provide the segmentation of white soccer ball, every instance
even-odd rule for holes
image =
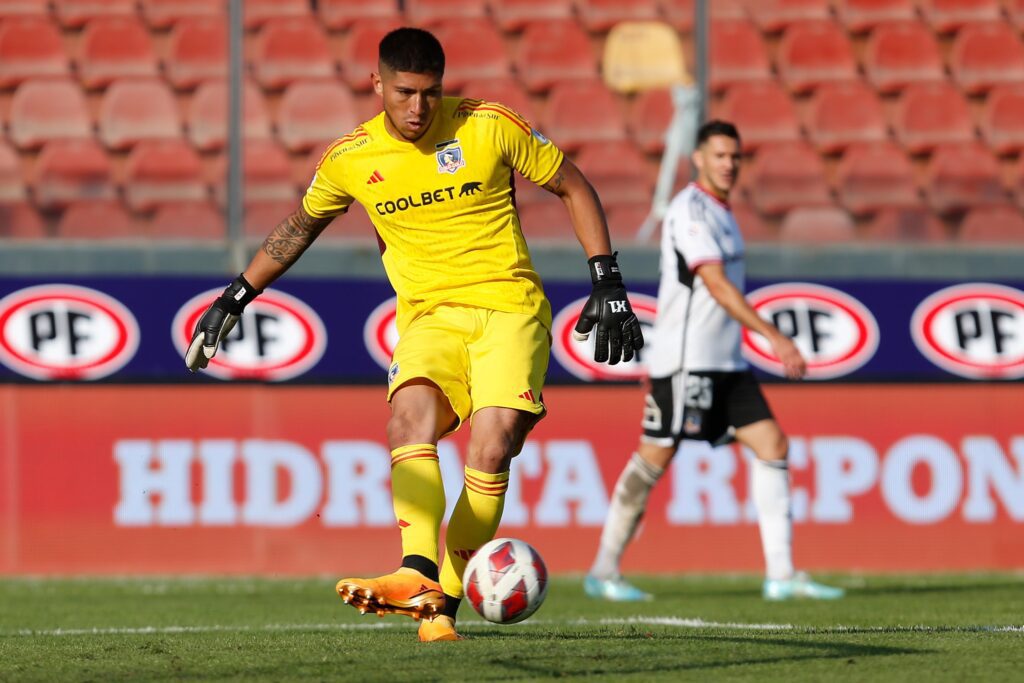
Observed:
[[[523,621],[534,613],[544,601],[547,590],[547,571],[544,563],[538,552],[526,542],[517,539],[499,538],[486,543],[469,560],[464,575],[465,595],[472,606],[485,620],[501,624],[510,624]]]

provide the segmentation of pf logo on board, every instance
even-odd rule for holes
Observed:
[[[134,316],[123,304],[106,294],[90,288],[66,284],[48,284],[25,288],[12,293],[0,300],[0,362],[21,375],[40,380],[90,380],[109,376],[133,359],[139,344],[139,328]]]
[[[916,309],[911,320],[911,334],[917,347],[932,363],[953,374],[972,379],[1012,379],[1024,377],[1024,292],[1010,287],[983,283],[971,283],[945,288],[927,297]]]
[[[314,366],[322,357],[326,347],[327,333],[322,321],[312,309],[296,297],[274,290],[268,290],[248,306],[230,333],[224,339],[215,357],[211,359],[205,372],[221,379],[251,379],[269,381],[281,381],[299,376]],[[211,303],[222,293],[223,289],[211,289],[193,297],[177,313],[172,324],[172,339],[179,353],[184,358],[196,324]]]
[[[747,299],[762,317],[772,321],[781,332],[792,339],[806,359],[809,379],[830,379],[850,374],[868,362],[875,354],[879,341],[878,325],[873,315],[860,301],[841,291],[828,287],[807,283],[784,283],[761,288],[747,295]],[[746,358],[761,370],[784,377],[783,367],[765,338],[744,328],[743,335],[743,351]]]
[[[584,297],[567,304],[554,318],[552,328],[552,350],[555,357],[562,366],[576,377],[587,381],[606,380],[633,381],[645,377],[647,373],[642,361],[644,349],[637,351],[631,361],[610,365],[594,361],[595,333],[591,334],[587,341],[576,341],[571,334],[589,297]],[[630,304],[641,325],[646,342],[652,341],[652,330],[656,315],[657,301],[654,297],[642,294],[628,293]]]

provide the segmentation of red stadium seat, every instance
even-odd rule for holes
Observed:
[[[0,238],[11,239],[44,239],[48,236],[45,223],[33,206],[27,202],[19,201],[17,202],[0,202]]]
[[[1019,208],[1010,206],[977,208],[968,211],[961,224],[958,235],[961,242],[980,242],[1014,244],[1024,243],[1024,215]]]
[[[773,78],[769,56],[764,40],[754,24],[746,20],[717,20],[711,23],[710,61],[710,87],[713,93],[719,93],[739,82],[769,80]]]
[[[796,141],[800,139],[800,129],[794,104],[788,94],[773,80],[760,83],[738,84],[728,91],[721,104],[719,117],[731,121],[738,127],[745,152],[756,151],[759,146],[767,143]]]
[[[203,168],[198,154],[183,140],[141,141],[129,154],[125,167],[124,188],[125,201],[133,211],[150,211],[160,204],[182,201],[199,201],[207,199],[207,187],[203,180]]]
[[[1018,30],[1024,29],[1024,0],[1009,0],[1006,5],[1006,10],[1012,22]]]
[[[811,20],[791,24],[784,33],[778,47],[777,63],[780,76],[790,90],[796,93],[805,93],[826,82],[855,80],[859,78],[856,63],[851,45],[844,31],[835,22],[824,20]]]
[[[178,138],[181,134],[181,121],[175,98],[169,87],[160,80],[127,80],[114,83],[105,92],[101,101],[98,122],[100,138],[109,149],[124,150],[141,140]]]
[[[781,215],[797,207],[831,205],[831,199],[825,177],[825,167],[820,157],[808,143],[799,142],[765,145],[760,149],[749,171],[748,187],[751,203],[760,213],[767,215]]]
[[[339,60],[342,67],[342,78],[350,89],[356,92],[369,92],[371,88],[370,74],[377,71],[379,41],[390,31],[403,25],[400,21],[393,19],[373,19],[355,22],[347,33],[347,37],[342,46]]]
[[[893,124],[897,139],[912,154],[926,153],[941,144],[968,142],[974,139],[974,128],[967,102],[951,83],[945,82],[930,84],[910,85],[903,93],[894,112]]]
[[[226,18],[226,3],[214,2],[207,0],[141,0],[142,13],[148,25],[157,29],[165,29],[185,18]]]
[[[992,23],[967,25],[956,35],[950,53],[950,60],[952,76],[967,94],[983,94],[996,85],[1006,83],[1018,83],[1024,80],[1024,45],[1014,30],[1005,23]]]
[[[1024,84],[1008,84],[995,87],[986,98],[982,112],[980,128],[987,143],[992,150],[1001,155],[1016,154],[1024,150]]]
[[[517,75],[528,91],[533,93],[546,92],[558,81],[588,80],[598,77],[596,58],[588,36],[574,20],[554,20],[533,22],[527,25],[519,41],[517,53],[514,60]]]
[[[9,121],[9,137],[19,149],[37,149],[50,139],[79,138],[92,138],[92,124],[86,98],[77,84],[70,80],[38,79],[24,82],[19,86],[10,102]]]
[[[489,101],[499,103],[511,109],[529,121],[536,122],[534,107],[527,92],[518,81],[510,77],[493,79],[475,79],[464,82],[461,91],[464,97]]]
[[[739,227],[745,242],[759,242],[774,241],[778,239],[778,234],[763,220],[758,212],[750,205],[741,201],[730,201],[730,209]]]
[[[336,82],[311,81],[306,83],[300,81],[289,86],[280,101],[277,116],[277,135],[290,152],[302,152],[331,141],[351,132],[359,122],[355,113],[355,103],[348,89]]]
[[[293,184],[291,163],[288,154],[276,140],[250,140],[244,145],[243,164],[243,193],[246,201],[285,201],[298,202],[297,187]],[[226,205],[227,159],[221,154],[216,164],[215,198],[219,204]],[[312,176],[312,168],[308,176]]]
[[[146,236],[141,227],[120,202],[116,200],[98,200],[94,201],[81,201],[70,204],[63,213],[57,225],[56,236],[63,239],[134,239]]]
[[[456,91],[460,91],[468,79],[503,79],[510,76],[510,63],[504,47],[503,38],[488,19],[462,19],[455,21],[444,21],[435,26],[434,33],[445,48],[445,62],[444,85]]]
[[[176,24],[171,32],[167,50],[168,54],[165,63],[165,72],[168,81],[177,89],[192,89],[203,81],[226,78],[228,73],[227,25],[223,18],[216,17],[183,19]]]
[[[244,5],[244,23],[246,29],[254,29],[262,27],[267,21],[309,17],[311,13],[311,8],[309,0],[245,0]]]
[[[298,203],[293,201],[261,201],[247,202],[244,207],[243,230],[246,236],[264,239],[284,220],[298,208]],[[324,234],[339,229],[333,224]]]
[[[748,9],[751,16],[763,32],[775,32],[783,30],[794,23],[809,20],[830,20],[830,9],[828,0],[757,0],[748,4]]]
[[[158,75],[157,61],[150,35],[143,23],[134,17],[96,18],[87,24],[82,34],[81,41],[80,57],[77,63],[79,78],[87,89],[105,88],[116,79],[131,77],[154,77]]]
[[[336,74],[336,63],[322,28],[312,18],[269,20],[262,28],[250,63],[255,78],[264,89],[279,90],[296,81],[316,79],[333,79]]]
[[[4,140],[0,137],[0,203],[6,204],[25,200],[25,189],[23,183],[21,165],[17,152]]]
[[[973,207],[999,205],[1005,203],[1006,197],[1001,184],[999,167],[991,152],[977,142],[957,145],[947,145],[936,148],[927,166],[925,194],[930,206],[941,214],[956,213]]]
[[[914,208],[890,208],[879,211],[871,222],[866,225],[862,237],[865,242],[905,242],[912,243],[931,242],[940,243],[948,240],[946,228],[933,212],[922,206]]]
[[[632,102],[627,120],[627,126],[631,137],[641,150],[647,153],[659,154],[664,151],[666,134],[674,114],[674,108],[670,92],[662,88],[640,92]]]
[[[688,34],[692,33],[695,19],[695,0],[660,0],[659,4],[664,19],[669,23],[678,31],[684,34]],[[712,4],[712,12],[715,8]]]
[[[70,65],[59,31],[53,23],[43,17],[26,17],[0,22],[0,89],[7,89],[16,86],[26,79],[40,77],[61,77],[69,75]]]
[[[420,26],[433,24],[440,21],[451,20],[460,21],[470,19],[485,19],[487,14],[485,0],[405,0],[404,4],[406,19],[413,25]],[[447,50],[449,46],[442,42]]]
[[[574,159],[576,164],[595,188],[603,204],[611,205],[632,204],[650,204],[655,178],[653,170],[648,164],[644,156],[628,140],[608,143],[591,143],[580,148]]]
[[[903,151],[892,142],[856,145],[847,150],[836,169],[838,198],[841,205],[855,215],[871,214],[885,207],[912,207],[921,204],[916,185],[913,166]]]
[[[61,208],[73,201],[111,199],[115,197],[112,162],[102,148],[93,140],[79,140],[55,141],[45,144],[36,160],[33,178],[36,204],[44,209]]]
[[[864,65],[867,78],[880,93],[887,94],[898,92],[908,85],[914,83],[946,81],[946,77],[939,45],[933,33],[918,21],[908,21],[878,25],[869,37],[864,51]]]
[[[836,6],[836,11],[839,21],[850,31],[854,33],[861,33],[873,30],[880,25],[895,22],[916,21],[916,13],[915,0],[839,0]]]
[[[573,19],[573,0],[488,0],[488,6],[492,17],[500,30],[508,32],[521,30],[527,24],[532,21],[547,21]]]
[[[656,0],[635,0],[625,3],[620,0],[576,0],[576,10],[580,22],[587,31],[598,33],[605,33],[618,23],[626,21],[650,21],[659,19],[659,11]]]
[[[811,140],[822,153],[836,153],[855,143],[884,141],[887,137],[887,125],[881,104],[872,90],[862,80],[848,83],[826,84],[818,89],[811,101],[807,119],[807,126]]]
[[[368,243],[378,246],[376,238],[376,230],[363,206],[356,202],[350,207],[346,213],[336,218],[334,222],[319,236],[318,241],[334,241]]]
[[[347,29],[360,20],[377,19],[399,20],[401,16],[398,0],[377,0],[371,3],[364,0],[320,0],[317,4],[317,11],[321,21],[327,29],[332,30]]]
[[[176,202],[160,205],[156,210],[149,227],[151,238],[163,240],[193,239],[202,240],[222,240],[226,238],[226,228],[224,214],[210,203],[202,201],[194,202]]]
[[[48,0],[0,0],[0,20],[10,18],[33,17],[44,17],[48,16],[49,10]]]
[[[77,28],[96,18],[117,17],[126,18],[134,18],[136,11],[135,0],[104,0],[100,2],[93,0],[53,0],[55,16],[64,28]]]
[[[616,204],[609,204],[604,207],[612,241],[617,245],[636,241],[637,233],[646,220],[651,211],[651,203],[649,198],[643,202]],[[573,237],[571,232],[566,238],[572,241]]]
[[[625,122],[614,95],[599,80],[566,82],[556,85],[549,94],[544,116],[544,133],[564,150],[571,152],[588,142],[612,142],[626,139]]]
[[[749,18],[749,6],[754,0],[712,0],[709,4],[711,18],[720,19],[742,19]]]
[[[200,151],[218,151],[226,145],[228,128],[228,84],[223,81],[208,81],[199,86],[192,97],[187,117],[188,135],[193,145]],[[248,140],[257,139],[269,139],[271,135],[270,116],[261,90],[250,81],[246,81],[243,90],[243,113],[244,119],[243,138]]]
[[[518,212],[523,232],[528,242],[532,243],[537,240],[556,241],[566,241],[575,239],[569,215],[563,203],[558,200],[528,204],[519,207]]]
[[[779,239],[786,242],[812,243],[826,243],[849,242],[856,239],[855,223],[847,212],[838,208],[837,207],[798,207],[787,212],[780,227]]]
[[[934,31],[941,33],[953,33],[967,24],[977,22],[1000,21],[1002,18],[999,0],[920,0],[921,11],[924,18]]]

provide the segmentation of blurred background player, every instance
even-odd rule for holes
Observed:
[[[370,77],[385,110],[331,145],[325,152],[299,209],[273,230],[247,268],[200,319],[185,360],[192,371],[205,366],[246,305],[292,265],[334,218],[359,201],[372,217],[379,236],[384,266],[398,297],[397,325],[400,336],[387,376],[392,414],[386,429],[391,453],[393,505],[402,539],[403,559],[397,572],[376,578],[345,578],[336,585],[342,599],[363,612],[398,613],[422,619],[418,636],[425,641],[458,639],[454,621],[463,592],[461,577],[470,555],[493,536],[500,521],[512,457],[519,452],[529,431],[546,412],[541,396],[550,352],[551,308],[531,263],[513,201],[512,170],[561,197],[567,207],[577,237],[589,258],[593,292],[575,328],[581,338],[596,330],[596,362],[628,361],[644,343],[639,324],[630,307],[611,245],[603,211],[592,187],[562,152],[518,115],[500,104],[441,95],[445,60],[441,44],[427,31],[404,27],[387,34],[380,43],[378,71]],[[439,571],[439,530],[445,510],[445,497],[437,453],[437,441],[473,419],[465,470],[465,485],[447,528],[445,560]],[[337,306],[346,305],[342,291]]]
[[[787,442],[741,352],[741,325],[767,338],[790,379],[800,379],[806,372],[806,363],[793,341],[760,316],[744,299],[744,242],[727,200],[737,181],[742,160],[740,138],[734,124],[712,120],[699,127],[693,159],[698,177],[673,199],[662,225],[660,283],[652,347],[645,357],[651,381],[645,403],[640,444],[617,481],[595,561],[584,581],[585,592],[593,597],[624,601],[651,600],[651,596],[621,578],[619,562],[644,512],[650,492],[668,466],[682,439],[704,440],[716,445],[735,440],[754,452],[752,483],[766,565],[763,598],[776,601],[797,597],[832,599],[843,597],[844,590],[812,582],[805,574],[794,571],[791,548],[792,532]]]

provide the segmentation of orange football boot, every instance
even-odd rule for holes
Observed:
[[[386,614],[402,614],[417,620],[424,619],[431,620],[443,610],[445,602],[443,591],[439,583],[425,577],[417,571],[404,567],[393,573],[374,578],[348,578],[340,580],[336,586],[336,590],[343,601],[359,610],[360,614],[375,613],[382,617]]]
[[[454,620],[450,617],[443,615],[439,615],[432,621],[421,621],[418,631],[418,637],[421,642],[456,641],[464,638],[456,632]]]

